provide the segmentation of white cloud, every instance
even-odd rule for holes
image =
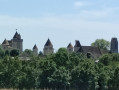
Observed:
[[[103,21],[101,22],[108,21],[110,22],[115,21],[119,21],[118,17],[119,13],[117,13],[119,10],[119,8],[118,7],[114,8],[110,8],[104,7],[106,8],[102,8],[97,10],[80,10],[80,12],[74,15],[69,15],[69,16],[77,18],[81,18],[79,19],[89,21],[95,21],[93,20],[98,21]]]

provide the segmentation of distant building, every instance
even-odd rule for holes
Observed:
[[[94,58],[99,58],[97,57],[101,56],[101,53],[99,48],[91,46],[82,46],[79,41],[80,40],[76,40],[75,43],[74,48],[74,52],[77,53],[83,53],[88,56],[90,53],[90,56]],[[67,50],[70,52],[68,48],[67,46]]]
[[[117,38],[112,38],[111,41],[111,50],[110,48],[111,53],[118,53],[118,42]]]
[[[73,52],[73,47],[71,43],[69,43],[69,45],[67,47],[68,52],[71,53]]]
[[[81,49],[81,45],[79,41],[80,40],[75,40],[74,52],[76,53]]]
[[[83,53],[88,56],[91,56],[93,58],[97,58],[103,54],[109,53],[109,50],[101,50],[97,47],[89,46],[83,46],[81,45],[79,40],[75,40],[75,43],[74,48],[70,42],[69,45],[67,47],[67,51],[70,53],[74,52],[77,53]],[[17,49],[21,52],[23,51],[23,39],[21,39],[21,35],[16,31],[16,32],[12,39],[10,40],[5,39],[2,44],[2,46],[4,50],[8,50]],[[54,52],[53,44],[51,42],[49,38],[48,39],[44,46],[43,51],[44,52],[41,52],[38,54],[38,48],[35,43],[35,46],[34,44],[33,50],[33,54],[36,55],[40,55],[40,56],[45,55],[43,56],[53,54]],[[115,37],[111,39],[111,43],[110,50],[111,53],[118,53],[118,42],[117,37],[116,39]]]
[[[33,54],[37,56],[38,54],[38,49],[36,45],[36,43],[33,48]]]
[[[3,41],[2,46],[4,50],[8,50],[17,49],[21,52],[23,51],[23,39],[21,39],[21,35],[17,33],[17,30],[15,34],[13,37],[14,38],[10,40],[6,40],[6,39]]]
[[[45,52],[42,54],[47,55],[54,53],[54,49],[52,44],[49,38],[48,39],[45,45],[44,46],[43,52]]]

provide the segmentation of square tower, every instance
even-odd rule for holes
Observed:
[[[112,53],[118,53],[118,42],[117,37],[116,39],[115,37],[111,39],[111,50],[110,48],[111,52]]]
[[[14,49],[18,49],[21,53],[23,50],[23,39],[21,39],[21,35],[17,33],[17,30],[15,34],[15,36],[14,34],[12,41],[11,39],[12,43],[12,48]]]

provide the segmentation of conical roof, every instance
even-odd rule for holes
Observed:
[[[73,48],[72,44],[70,42],[69,45],[68,44],[67,48]]]
[[[53,46],[49,38],[48,39],[45,45],[46,46]]]
[[[5,39],[2,44],[5,45],[9,45],[9,44],[8,40]]]
[[[21,39],[21,35],[19,33],[18,35],[18,39]]]
[[[21,35],[17,33],[19,32],[16,31],[15,35],[12,37],[15,39],[21,39]]]
[[[18,38],[19,35],[17,31],[16,32],[13,38]]]
[[[38,49],[36,45],[36,43],[33,48],[34,49]]]

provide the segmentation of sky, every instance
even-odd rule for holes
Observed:
[[[17,32],[20,33],[23,40],[23,46],[24,50],[27,49],[32,49],[35,43],[39,49],[39,51],[43,51],[44,44],[45,44],[48,38],[50,39],[54,47],[55,51],[62,47],[67,47],[67,45],[71,42],[74,47],[75,41],[75,40],[79,40],[81,44],[81,45],[88,46],[97,39],[104,39],[110,41],[112,37],[116,37],[119,38],[119,0],[0,0],[0,43],[2,43],[5,38],[9,40],[11,40],[17,29]]]

